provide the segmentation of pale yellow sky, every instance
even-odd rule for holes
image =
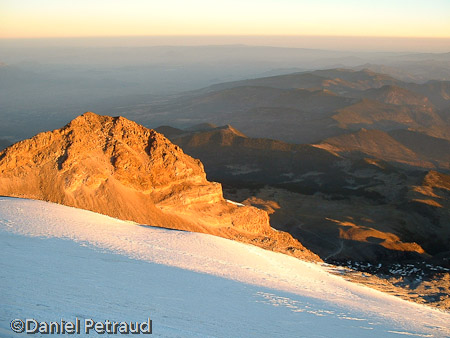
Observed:
[[[0,0],[0,38],[82,37],[105,36],[183,35],[294,35],[410,37],[450,38],[450,0],[444,0],[342,0],[338,1],[330,0],[315,1],[297,0],[218,0],[214,1],[198,0],[167,0],[163,1],[145,0],[79,0],[75,1],[61,0]]]

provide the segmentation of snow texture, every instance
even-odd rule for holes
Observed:
[[[150,227],[120,220],[87,211],[39,201],[0,197],[0,245],[1,249],[0,302],[0,337],[18,337],[27,335],[13,333],[8,326],[13,319],[35,318],[39,321],[51,321],[83,319],[126,321],[143,321],[150,317],[153,322],[153,336],[162,337],[450,337],[450,314],[403,300],[345,280],[328,272],[326,266],[302,261],[292,257],[209,235]]]

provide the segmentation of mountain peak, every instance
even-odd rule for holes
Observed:
[[[271,229],[267,212],[251,207],[237,206],[223,199],[221,185],[207,180],[202,163],[185,154],[179,146],[173,144],[162,135],[125,118],[104,116],[88,112],[76,118],[61,129],[39,134],[31,139],[22,141],[0,152],[0,195],[38,199],[89,210],[122,219],[149,225],[208,233],[249,243],[313,260],[320,259],[286,233],[279,233]]]
[[[135,129],[143,132],[148,129],[136,123],[121,116],[114,117],[108,116],[99,115],[92,112],[87,112],[79,116],[74,119],[65,126],[64,129],[75,129],[80,128],[88,130],[105,129],[113,127],[118,127],[130,129]]]
[[[85,113],[77,117],[70,122],[69,125],[73,126],[86,124],[87,125],[94,125],[96,124],[105,122],[106,120],[113,119],[112,117],[99,115],[92,112],[85,112]]]
[[[112,179],[118,184],[132,188],[141,193],[146,193],[152,187],[167,184],[175,180],[191,179],[197,182],[207,182],[201,163],[184,154],[178,146],[174,145],[162,135],[125,118],[104,116],[88,112],[76,118],[60,129],[39,134],[31,139],[20,142],[8,149],[1,155],[0,167],[12,167],[8,164],[14,160],[15,166],[9,173],[13,178],[20,167],[27,167],[26,172],[34,177],[35,182],[46,187],[49,183],[45,179],[54,176],[55,182],[61,184],[58,192],[48,194],[24,186],[7,188],[12,193],[24,190],[21,194],[33,196],[35,194],[47,196],[51,201],[64,204],[68,200],[71,206],[78,206],[80,199],[66,195],[74,190],[83,195],[91,185],[94,193],[96,189],[110,183]]]
[[[227,125],[216,128],[218,130],[226,132],[229,132],[236,135],[237,136],[246,138],[247,136],[232,126],[233,125],[228,124]]]

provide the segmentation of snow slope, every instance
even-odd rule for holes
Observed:
[[[405,301],[348,281],[328,273],[325,266],[304,262],[295,258],[209,235],[149,227],[119,220],[87,211],[39,201],[0,197],[0,337],[18,337],[27,335],[13,333],[8,326],[13,319],[35,318],[40,321],[57,321],[61,319],[90,318],[101,321],[110,320],[124,320],[143,321],[150,317],[153,321],[153,336],[168,337],[402,337],[407,336],[430,337],[450,337],[450,314]]]

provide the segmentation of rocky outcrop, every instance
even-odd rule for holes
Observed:
[[[0,153],[0,194],[9,196],[38,199],[89,210],[118,218],[155,226],[208,233],[253,244],[276,251],[288,253],[294,256],[311,260],[320,260],[317,256],[306,249],[289,235],[272,229],[266,212],[256,208],[236,205],[224,200],[220,183],[208,182],[201,162],[185,154],[179,146],[173,144],[161,134],[121,117],[100,116],[93,113],[87,113],[80,116],[61,129],[39,134],[32,138],[15,144]]]

